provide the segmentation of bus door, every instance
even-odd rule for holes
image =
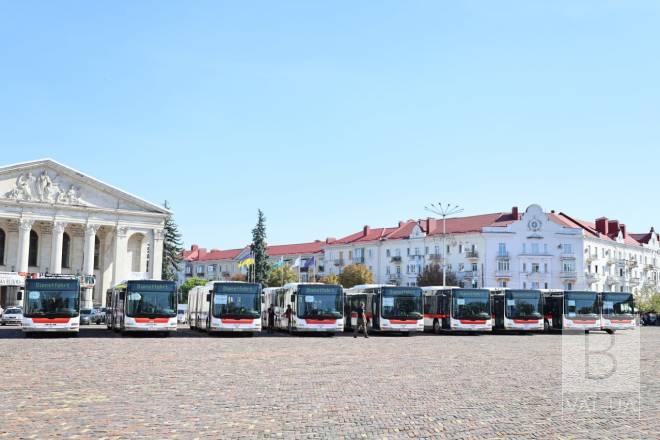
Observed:
[[[380,300],[382,293],[380,294],[375,294],[371,295],[371,302],[370,306],[371,312],[372,328],[376,329],[380,329]]]
[[[504,328],[505,303],[504,295],[494,295],[493,298],[493,312],[492,312],[495,317],[495,328]]]

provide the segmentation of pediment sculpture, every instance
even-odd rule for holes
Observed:
[[[37,177],[30,172],[20,174],[16,179],[14,188],[5,194],[5,198],[16,200],[73,205],[87,205],[80,199],[80,187],[76,187],[74,184],[65,182],[57,175],[51,178],[47,171],[43,170],[41,174]]]

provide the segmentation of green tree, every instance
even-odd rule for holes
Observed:
[[[268,258],[266,244],[266,234],[265,217],[262,211],[259,208],[258,213],[258,221],[252,232],[253,236],[253,240],[251,246],[251,250],[254,260],[254,266],[252,270],[254,271],[254,280],[258,283],[266,284],[267,280],[267,275],[269,268]]]
[[[291,266],[285,264],[279,267],[273,267],[268,271],[266,283],[267,287],[278,287],[284,285],[284,284],[298,281],[298,276],[297,272],[293,270]]]
[[[651,312],[660,312],[660,292],[654,287],[650,285],[645,285],[647,286],[642,287],[639,292],[635,297],[636,308],[642,313]]]
[[[443,275],[441,266],[437,264],[432,264],[426,266],[421,274],[418,275],[417,281],[417,285],[421,287],[424,286],[443,286]],[[458,286],[458,280],[455,273],[447,270],[446,279],[446,286]]]
[[[166,218],[164,228],[163,254],[162,263],[162,280],[176,281],[179,270],[179,266],[182,261],[182,255],[183,247],[180,233],[172,215],[171,215]],[[167,200],[164,204],[165,209],[170,209]]]
[[[334,274],[333,274],[322,277],[321,276],[320,282],[326,284],[341,284],[340,281],[339,276]]]
[[[364,284],[369,284],[374,282],[374,278],[372,273],[365,265],[359,264],[352,264],[345,267],[343,271],[338,277],[341,285],[345,288],[350,288],[357,285]]]
[[[201,286],[205,285],[209,282],[203,278],[193,277],[188,279],[180,286],[181,298],[181,303],[188,303],[188,294],[191,289],[197,286]]]

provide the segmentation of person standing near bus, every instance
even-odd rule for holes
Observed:
[[[292,318],[293,312],[290,305],[287,305],[287,308],[285,312],[285,316],[287,319],[287,327],[289,332],[291,332],[292,326]]]
[[[267,313],[267,317],[268,333],[272,334],[274,330],[275,313],[274,308],[271,304],[268,309]]]
[[[354,330],[354,338],[357,338],[359,332],[361,326],[363,330],[365,338],[368,338],[367,323],[365,313],[365,303],[361,302],[356,310],[357,316],[357,324]]]

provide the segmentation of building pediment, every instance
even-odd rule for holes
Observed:
[[[73,207],[85,207],[112,210],[119,210],[168,214],[167,210],[95,179],[49,159],[8,166],[0,168],[0,203],[20,203],[50,206]]]

